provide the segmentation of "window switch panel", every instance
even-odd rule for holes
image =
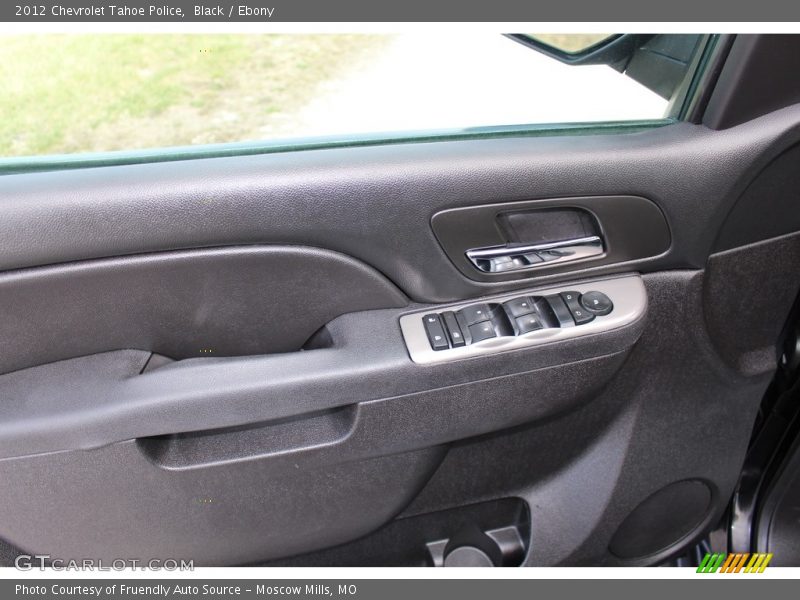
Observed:
[[[633,323],[645,313],[647,305],[647,294],[640,276],[624,275],[588,283],[580,283],[499,294],[495,296],[437,307],[406,314],[400,316],[400,326],[412,361],[416,363],[435,363],[481,356],[602,333]]]

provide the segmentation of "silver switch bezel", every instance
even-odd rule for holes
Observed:
[[[411,360],[418,364],[431,364],[472,358],[605,332],[631,324],[643,316],[647,308],[647,296],[644,284],[639,275],[628,275],[575,284],[565,283],[558,285],[517,291],[490,297],[474,299],[456,304],[438,306],[400,316],[400,326]],[[547,328],[516,336],[508,336],[493,338],[462,347],[436,351],[432,349],[424,328],[422,317],[432,312],[457,311],[467,306],[482,302],[499,303],[526,295],[540,296],[574,290],[580,293],[599,291],[609,296],[614,306],[612,312],[603,316],[598,316],[591,322],[583,325],[561,328]]]

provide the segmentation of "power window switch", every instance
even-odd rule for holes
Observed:
[[[490,321],[470,325],[468,329],[472,339],[472,344],[486,339],[497,337],[497,335],[493,323]]]
[[[516,318],[515,321],[516,327],[520,335],[543,328],[544,326],[540,318],[537,314],[533,313]]]
[[[580,295],[578,292],[570,291],[568,292],[563,292],[560,294],[571,314],[577,326],[578,325],[588,323],[594,320],[595,315],[584,307],[579,300]]]
[[[465,339],[454,312],[450,311],[442,313],[442,316],[446,330],[449,336],[450,342],[453,348],[465,346],[466,344]]]
[[[439,314],[432,313],[424,316],[423,321],[426,333],[430,342],[432,349],[436,351],[448,349],[449,345]]]
[[[459,312],[468,326],[488,320],[491,318],[491,312],[489,306],[486,304],[477,304],[468,306],[460,310]]]
[[[519,297],[505,302],[504,305],[510,316],[515,318],[524,315],[531,313],[535,310],[533,304],[528,297]]]

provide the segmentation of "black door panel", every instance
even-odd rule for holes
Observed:
[[[278,246],[248,246],[140,255],[116,259],[82,261],[48,267],[19,270],[0,275],[0,300],[6,317],[0,324],[0,343],[15,350],[0,357],[0,373],[91,354],[129,348],[152,351],[176,360],[195,357],[223,357],[299,351],[323,325],[343,314],[365,310],[405,306],[408,300],[389,281],[367,266],[344,255],[310,248]]]
[[[724,131],[679,122],[639,133],[493,139],[383,145],[7,176],[0,178],[0,301],[4,308],[0,329],[0,479],[0,537],[24,550],[59,557],[179,557],[213,565],[278,560],[293,564],[348,564],[392,531],[407,541],[454,535],[443,526],[417,532],[420,523],[449,523],[496,507],[525,535],[526,565],[655,564],[685,548],[720,520],[736,483],[758,407],[776,364],[775,344],[799,287],[786,284],[798,268],[796,221],[779,216],[794,209],[790,192],[776,200],[762,178],[793,182],[800,109],[795,105]],[[399,323],[403,315],[444,311],[468,300],[599,281],[641,276],[648,302],[639,318],[609,329],[431,364],[414,363]],[[589,210],[602,197],[647,198],[638,219],[629,211],[596,211],[607,262],[581,261],[503,281],[481,278],[461,254],[473,243],[514,242],[507,239],[442,238],[434,216],[469,207],[489,215],[479,228],[500,235],[495,216],[522,203],[548,198],[569,207],[580,197]],[[761,200],[771,207],[769,223],[742,237],[729,232],[750,220]],[[420,561],[420,549],[399,548],[391,564]]]
[[[137,374],[138,370],[119,373],[116,366],[123,355],[113,352],[42,365],[0,376],[0,391],[4,398],[4,418],[0,423],[0,456],[12,456],[100,446],[133,438],[242,425],[292,417],[356,403],[445,390],[450,386],[507,378],[536,384],[538,369],[550,367],[561,369],[565,379],[548,384],[547,393],[536,403],[524,403],[519,416],[512,410],[497,412],[488,403],[480,416],[480,433],[565,409],[610,376],[605,358],[619,356],[633,346],[644,325],[644,318],[608,332],[538,345],[522,351],[497,353],[477,361],[457,361],[424,368],[411,362],[397,320],[408,308],[348,313],[327,323],[320,346],[298,351],[237,358],[189,358]],[[599,368],[575,382],[566,376],[572,363],[597,357]],[[90,323],[94,315],[89,302],[81,317]],[[147,357],[138,352],[134,358],[143,370]],[[497,399],[502,402],[507,396],[498,392]],[[166,283],[163,289],[167,294],[172,287]]]
[[[133,253],[212,246],[269,243],[301,244],[343,252],[374,266],[416,301],[445,302],[518,288],[522,282],[483,284],[465,278],[444,254],[429,224],[434,214],[448,208],[556,197],[636,195],[651,199],[665,215],[672,235],[672,248],[660,257],[588,270],[592,275],[609,272],[703,267],[724,218],[755,175],[800,137],[800,108],[791,107],[723,132],[681,122],[637,134],[499,139],[378,146],[103,168],[3,177],[2,200],[5,214],[0,226],[4,247],[0,267],[9,269]],[[587,272],[578,269],[555,276],[539,277],[537,281],[574,278]]]
[[[154,557],[192,556],[198,566],[239,564],[339,543],[363,535],[388,521],[407,504],[441,460],[443,449],[434,448],[358,462],[311,467],[303,461],[278,473],[263,468],[263,461],[257,458],[187,470],[170,470],[153,463],[133,440],[94,451],[70,452],[1,462],[6,490],[4,499],[16,508],[3,514],[6,539],[22,548],[46,550],[53,559],[86,555],[112,557],[122,552],[128,558],[146,561]]]
[[[523,498],[530,508],[531,544],[526,565],[636,565],[657,563],[697,537],[704,528],[710,528],[724,511],[739,474],[755,414],[772,373],[747,378],[728,369],[714,351],[703,329],[702,278],[701,272],[677,272],[645,276],[649,296],[648,325],[620,371],[602,393],[578,409],[546,423],[533,424],[504,433],[466,441],[451,447],[436,474],[403,515],[433,512],[456,503],[472,503],[494,497],[511,495]],[[710,488],[712,502],[703,516],[654,513],[647,516],[647,530],[637,535],[658,534],[659,524],[669,518],[686,520],[691,534],[645,555],[622,559],[608,549],[619,528],[643,501],[667,487],[686,480],[701,481]]]
[[[777,358],[776,344],[800,289],[796,276],[800,260],[800,236],[795,233],[743,246],[737,249],[712,255],[708,262],[704,292],[707,328],[716,350],[730,367],[746,375],[753,375],[774,371]]]

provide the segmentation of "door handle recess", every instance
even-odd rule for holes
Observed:
[[[587,237],[536,244],[511,244],[472,249],[466,251],[466,256],[477,269],[486,273],[499,273],[519,270],[532,267],[576,261],[601,256],[604,252],[603,240],[598,236]]]

